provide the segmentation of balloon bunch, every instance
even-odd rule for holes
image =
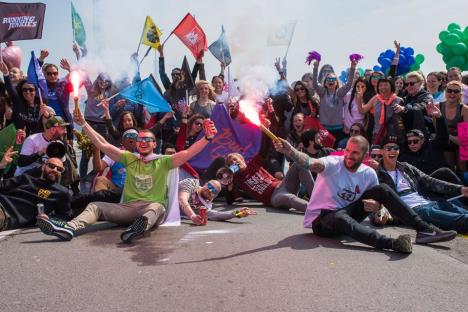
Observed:
[[[3,50],[2,48],[2,54],[3,60],[6,65],[10,69],[14,67],[21,68],[22,52],[21,48],[13,45],[13,42],[7,42],[7,48],[6,46]]]
[[[339,77],[340,81],[344,84],[348,83],[347,82],[349,70],[349,68],[345,69],[347,70],[342,70]],[[359,74],[360,77],[363,77],[365,72],[363,68],[357,68],[356,70]]]
[[[436,47],[437,52],[442,53],[442,58],[445,64],[447,69],[454,67],[459,67],[463,71],[468,70],[468,25],[462,32],[460,25],[454,23],[448,24],[447,30],[444,30],[439,33],[439,38],[441,41]]]
[[[397,76],[406,74],[411,71],[418,70],[420,69],[420,65],[424,62],[425,58],[424,55],[420,54],[414,55],[414,49],[410,47],[401,47],[400,51],[398,64],[396,74]],[[393,59],[395,55],[395,52],[389,49],[379,54],[378,61],[379,65],[375,65],[373,69],[375,71],[381,71],[387,74],[390,68]]]

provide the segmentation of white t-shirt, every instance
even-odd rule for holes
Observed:
[[[22,146],[20,153],[22,155],[31,155],[40,151],[45,151],[50,141],[45,140],[42,133],[35,133],[26,138]],[[33,168],[40,166],[42,159],[39,160],[29,165],[22,167],[17,167],[15,172],[15,176],[21,175],[26,171]]]
[[[404,191],[411,190],[411,187],[409,183],[400,171],[396,170],[397,171],[386,171],[390,176],[395,184],[397,193],[403,192]],[[403,202],[404,202],[411,208],[422,205],[429,204],[430,202],[416,192],[413,192],[406,195],[400,197]]]
[[[374,186],[378,185],[378,179],[375,171],[362,163],[355,173],[347,170],[344,163],[344,156],[328,156],[319,159],[324,162],[324,170],[318,174],[305,215],[304,222],[304,227],[310,227],[313,221],[319,216],[322,209],[331,210],[337,210],[346,207],[360,198],[364,192]]]

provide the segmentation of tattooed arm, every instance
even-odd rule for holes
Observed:
[[[306,154],[298,151],[287,141],[283,139],[279,138],[280,141],[273,141],[274,146],[277,151],[285,155],[293,160],[297,164],[302,167],[310,170],[314,172],[319,173],[324,170],[324,166],[323,162],[319,159],[315,159],[310,157]]]

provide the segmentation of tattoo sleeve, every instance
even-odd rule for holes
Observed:
[[[311,159],[307,154],[300,152],[294,148],[291,148],[290,157],[292,160],[300,166],[306,168],[304,169],[309,169],[311,163]]]

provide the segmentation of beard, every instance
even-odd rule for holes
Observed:
[[[347,159],[345,158],[344,164],[347,169],[354,172],[355,171],[358,169],[361,164],[363,160],[363,159],[356,160],[353,165],[348,166]]]
[[[49,182],[56,183],[60,183],[61,177],[61,175],[56,176],[52,174],[47,174],[46,172],[42,171],[41,175],[41,179],[42,179]]]
[[[314,149],[319,150],[323,148],[323,145],[318,143],[314,143]]]

